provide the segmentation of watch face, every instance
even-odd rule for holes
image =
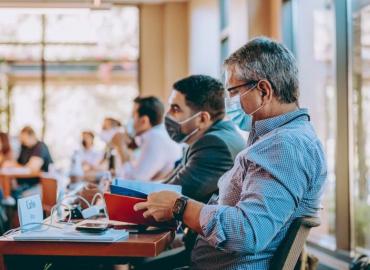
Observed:
[[[188,198],[184,197],[181,197],[177,199],[173,207],[172,211],[175,219],[179,220],[180,222],[182,219],[182,217],[184,213],[184,211],[186,207]]]
[[[175,203],[174,207],[173,212],[178,213],[180,212],[183,206],[183,201],[181,200],[177,200]]]

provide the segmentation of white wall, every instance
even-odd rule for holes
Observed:
[[[218,1],[212,0],[190,0],[189,3],[189,74],[206,74],[218,78],[220,75],[220,35],[219,30],[220,26],[219,17],[219,10]]]
[[[230,53],[236,50],[247,43],[248,39],[248,33],[249,29],[248,20],[248,2],[245,0],[232,0],[230,3],[230,30],[229,28],[230,34]]]
[[[220,54],[221,33],[220,32],[220,18],[219,1],[213,0],[189,0],[189,72],[192,74],[205,74],[220,78],[222,65]],[[245,44],[248,40],[248,1],[244,0],[232,0],[230,3],[229,26],[228,30],[229,36],[229,52],[231,53]]]

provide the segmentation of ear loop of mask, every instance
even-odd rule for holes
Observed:
[[[254,87],[250,89],[246,92],[241,95],[240,94],[240,99],[245,95],[256,88],[258,89],[258,82],[255,87],[254,85]],[[251,116],[255,115],[254,114],[265,106],[265,104],[263,104],[254,111],[248,114]],[[262,93],[262,97],[263,95],[264,97],[263,92],[260,92]],[[241,99],[240,102],[241,104]],[[242,105],[241,107],[243,108]]]
[[[181,142],[185,142],[187,141],[201,129],[199,127],[197,128],[190,133],[191,134],[186,135],[186,137],[181,140]],[[201,112],[200,112],[196,113],[196,114],[181,122],[178,123],[181,125],[188,122],[189,121],[193,119],[201,114]]]
[[[178,123],[181,125],[184,124],[193,119],[202,113],[200,112],[196,113],[195,115],[191,116],[187,119],[184,120]]]

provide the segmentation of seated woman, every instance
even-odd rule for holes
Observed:
[[[15,163],[14,158],[13,160],[13,155],[9,140],[9,137],[7,133],[1,132],[0,133],[0,168],[5,167],[13,166]]]
[[[13,153],[9,139],[8,133],[0,132],[0,168],[11,167],[17,166],[16,165],[16,163],[13,157]],[[12,198],[4,198],[3,195],[3,190],[0,190],[0,201],[4,204],[14,204],[14,199]]]

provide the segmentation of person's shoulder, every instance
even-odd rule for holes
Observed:
[[[221,136],[218,136],[218,134],[207,133],[200,137],[194,144],[194,146],[206,145],[217,144],[225,144],[225,143]]]
[[[48,149],[48,147],[46,143],[42,141],[39,141],[38,143],[38,147],[45,149]]]
[[[50,155],[49,148],[45,142],[41,141],[39,141],[37,147],[42,154],[46,155]]]
[[[296,147],[300,146],[304,148],[316,148],[320,144],[320,140],[310,122],[301,122],[299,125],[278,129],[274,137],[279,140],[284,141]]]
[[[226,120],[222,120],[218,122],[210,129],[210,131],[205,134],[204,138],[210,137],[214,137],[228,145],[240,146],[242,148],[246,147],[245,146],[245,140],[238,131],[235,126],[231,121]]]
[[[230,121],[221,120],[216,123],[193,145],[196,146],[209,146],[213,145],[226,147],[230,144],[239,144],[244,145],[244,140],[234,126]]]
[[[157,144],[158,143],[162,143],[160,144],[166,143],[166,144],[174,142],[175,143],[170,137],[167,132],[163,124],[160,124],[160,125],[152,127],[146,135],[146,136],[145,140],[149,143],[153,143]]]
[[[159,124],[159,125],[152,127],[145,133],[145,136],[151,139],[154,137],[161,138],[168,136],[167,132],[163,124]]]
[[[146,140],[145,140],[147,144],[155,145],[159,146],[158,145],[166,147],[181,149],[181,146],[170,138],[163,124],[160,124],[160,125],[153,127],[147,135]]]
[[[277,129],[263,137],[253,145],[251,146],[251,150],[257,150],[257,152],[265,152],[269,149],[272,151],[288,152],[295,153],[299,156],[304,155],[308,153],[312,154],[314,152],[321,151],[321,143],[318,137],[314,131],[310,126],[301,126],[296,128],[286,127]]]

